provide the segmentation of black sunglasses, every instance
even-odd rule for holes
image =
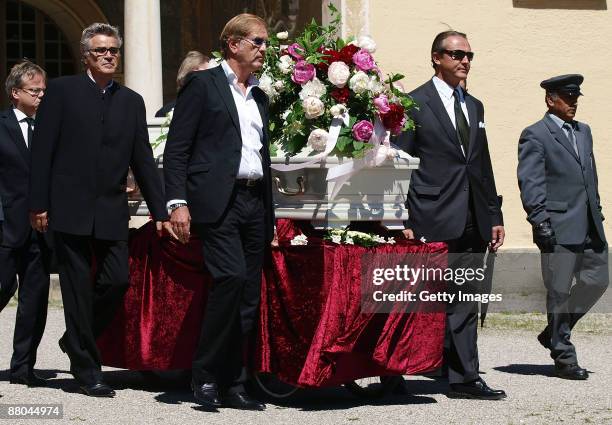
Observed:
[[[96,47],[98,48],[89,49],[89,53],[90,52],[94,53],[97,56],[104,56],[107,52],[114,56],[118,55],[118,54],[120,50],[118,47],[108,47],[110,48],[104,47]]]
[[[453,60],[456,60],[460,61],[462,60],[467,56],[468,61],[472,61],[474,57],[474,52],[469,51],[469,52],[462,50],[448,50],[444,49],[439,52],[448,54]]]
[[[253,38],[255,39],[250,39],[245,37],[241,37],[241,39],[249,42],[254,46],[259,48],[260,47],[264,45],[267,45],[268,41],[267,39],[259,37]]]

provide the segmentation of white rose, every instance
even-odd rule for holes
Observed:
[[[284,82],[280,80],[277,80],[274,84],[274,88],[278,91],[280,92],[281,91],[284,89]]]
[[[342,104],[336,104],[330,108],[330,114],[334,117],[338,117],[344,114],[347,110],[346,106]]]
[[[326,147],[329,135],[327,131],[317,128],[312,131],[308,137],[307,144],[312,150],[317,151],[324,151]]]
[[[366,35],[361,35],[357,40],[356,45],[370,53],[374,53],[376,50],[377,46],[373,39],[370,37]]]
[[[358,71],[350,78],[349,83],[349,88],[357,94],[362,94],[368,90],[370,84],[370,80],[367,74],[362,71]]]
[[[313,79],[307,82],[303,85],[301,90],[299,94],[300,99],[303,100],[309,97],[313,97],[320,98],[326,93],[326,88],[324,84],[319,80],[315,76]]]
[[[320,116],[324,113],[324,106],[323,102],[319,99],[315,97],[308,97],[302,101],[302,105],[306,119],[312,119],[316,118]]]
[[[328,69],[328,78],[331,83],[335,86],[341,88],[345,86],[350,76],[350,71],[349,67],[345,63],[340,61],[336,61],[331,64]]]
[[[292,58],[288,55],[284,55],[279,58],[278,67],[283,74],[288,74],[292,72],[293,67],[294,63]]]
[[[368,89],[372,92],[373,96],[375,97],[379,95],[385,91],[385,87],[376,76],[371,76],[370,78],[369,85]]]
[[[288,32],[286,31],[282,31],[284,32],[278,32],[276,35],[276,37],[280,40],[286,40],[288,37]]]
[[[278,95],[273,85],[273,81],[270,75],[265,73],[260,77],[258,87],[263,90],[271,101]]]

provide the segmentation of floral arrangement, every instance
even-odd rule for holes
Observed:
[[[367,247],[371,247],[383,244],[395,244],[396,242],[393,237],[385,238],[376,234],[343,229],[328,229],[327,233],[324,237],[324,239],[337,244],[342,244],[357,245]]]
[[[340,156],[360,158],[372,147],[377,123],[390,133],[396,135],[414,125],[406,113],[416,105],[410,97],[393,85],[404,77],[399,74],[391,74],[385,80],[372,55],[376,49],[376,44],[370,37],[362,36],[353,40],[344,40],[337,37],[340,18],[337,9],[329,4],[332,21],[328,26],[320,26],[313,20],[293,42],[288,41],[288,33],[282,32],[271,36],[266,51],[266,58],[260,77],[260,88],[268,95],[270,102],[270,140],[280,146],[285,154],[293,156],[307,147],[315,154],[323,152],[336,142],[330,153]],[[342,119],[343,124],[337,136],[330,136],[330,129],[334,119]]]
[[[169,127],[173,116],[173,109],[167,113],[165,118],[160,127],[160,134],[155,140],[150,142],[152,149],[154,150],[163,143],[165,143],[167,138],[168,132]]]

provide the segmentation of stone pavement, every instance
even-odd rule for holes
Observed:
[[[51,378],[50,388],[32,389],[7,383],[15,307],[9,307],[0,314],[0,363],[0,404],[41,403],[63,403],[64,416],[62,420],[34,420],[22,421],[0,420],[0,425],[20,423],[113,424],[263,424],[267,425],[286,424],[480,424],[612,424],[612,330],[608,328],[577,332],[573,338],[578,348],[580,363],[592,373],[587,382],[565,381],[552,376],[551,360],[545,350],[536,342],[536,331],[516,329],[484,329],[480,334],[479,343],[482,375],[492,387],[504,388],[510,397],[502,401],[449,400],[444,394],[446,387],[444,381],[418,376],[408,377],[408,395],[393,395],[383,399],[367,401],[357,398],[342,388],[300,391],[292,400],[282,404],[269,403],[266,412],[248,412],[224,409],[217,413],[202,412],[193,399],[186,380],[175,374],[164,380],[145,379],[139,372],[106,368],[105,379],[118,390],[118,395],[113,399],[95,399],[79,394],[67,370],[69,366],[67,357],[58,349],[57,341],[64,328],[62,309],[51,308],[46,332],[40,348],[37,369],[42,376]]]

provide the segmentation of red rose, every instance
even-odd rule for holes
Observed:
[[[350,95],[350,91],[347,86],[342,88],[336,88],[332,90],[330,94],[338,103],[342,103],[345,104],[348,100]]]
[[[340,53],[332,49],[320,48],[319,51],[323,53],[322,62],[316,65],[317,69],[322,72],[326,73],[331,63],[336,61],[340,61]]]
[[[394,134],[398,134],[400,133],[405,122],[404,110],[403,106],[392,102],[389,106],[389,111],[384,114],[380,114],[381,120],[386,129],[390,130]]]
[[[348,65],[352,65],[352,59],[354,54],[358,51],[359,51],[359,47],[353,44],[348,44],[342,48],[339,53],[339,57],[338,59],[344,62]]]

